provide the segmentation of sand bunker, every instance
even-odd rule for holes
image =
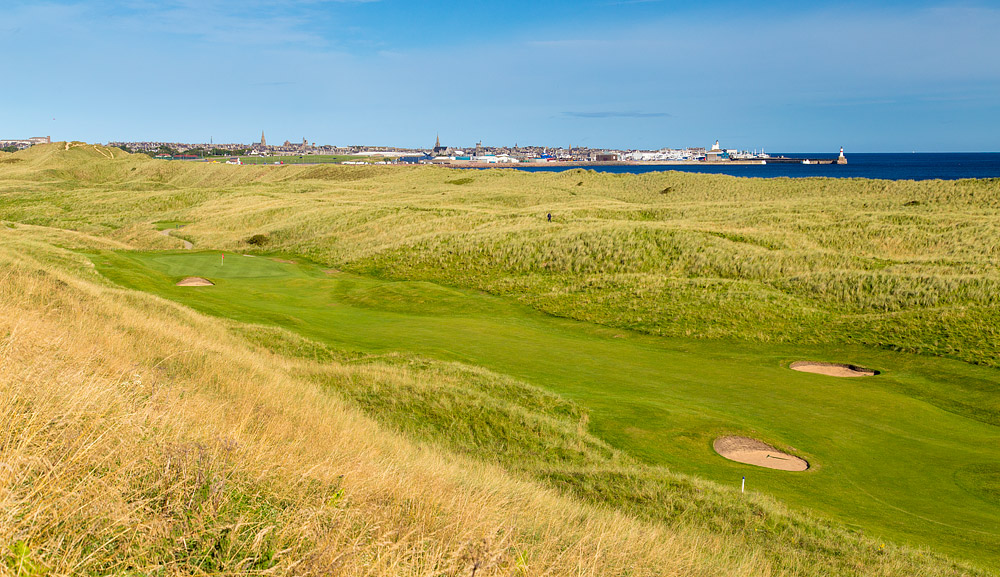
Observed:
[[[205,278],[197,277],[187,277],[177,283],[176,282],[176,286],[182,286],[186,287],[197,286],[214,286],[214,283]]]
[[[716,439],[713,445],[714,450],[723,457],[737,462],[769,468],[787,471],[803,471],[809,468],[808,462],[802,459],[782,452],[758,440],[746,437],[736,436],[728,436]]]
[[[276,258],[272,258],[271,260],[275,262],[287,264],[296,264],[296,261],[286,259]]]
[[[813,373],[839,377],[860,377],[877,375],[878,371],[848,364],[844,364],[804,361],[798,361],[792,363],[789,368],[796,371]]]

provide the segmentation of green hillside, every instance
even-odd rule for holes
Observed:
[[[12,296],[58,280],[72,288],[55,305],[38,289],[30,300],[5,300],[39,317],[58,316],[65,332],[83,332],[89,315],[113,302],[136,309],[132,325],[116,322],[122,339],[184,315],[211,329],[201,340],[274,371],[268,382],[282,382],[281,415],[306,411],[301,395],[332,395],[341,414],[357,410],[402,448],[415,468],[459,458],[444,478],[458,481],[470,467],[495,467],[526,496],[554,493],[588,515],[624,515],[622,535],[651,531],[649,548],[591,568],[600,574],[973,574],[997,570],[1000,545],[1000,391],[997,349],[998,181],[915,182],[809,179],[762,180],[676,173],[617,175],[578,171],[544,175],[505,171],[460,172],[432,167],[234,166],[164,162],[94,146],[55,144],[11,155],[0,166],[0,219],[6,259],[18,272],[5,280]],[[809,471],[789,473],[727,461],[711,450],[714,438],[733,434],[754,437],[809,461]],[[847,379],[791,371],[795,360],[849,362],[879,370],[875,377]],[[240,377],[225,372],[194,387],[203,419]],[[144,366],[127,347],[114,358],[151,370],[160,361],[187,375],[202,361],[171,356],[165,343]],[[568,567],[514,532],[510,546],[539,555],[538,567]],[[693,550],[667,564],[650,552],[664,539]],[[573,535],[558,513],[544,513],[545,535]],[[445,552],[462,548],[429,536],[412,547]],[[174,544],[141,554],[182,572],[187,565],[161,561]],[[489,571],[505,575],[518,566],[509,550]],[[188,275],[208,278],[214,287],[177,287]],[[277,508],[290,515],[305,501],[289,499]],[[298,557],[320,547],[318,538],[296,550]],[[483,505],[504,520],[503,505]],[[527,526],[510,512],[509,527]],[[342,447],[339,459],[358,458]],[[268,485],[252,489],[268,499]],[[43,566],[59,565],[42,553]]]

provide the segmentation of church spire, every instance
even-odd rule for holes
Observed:
[[[260,144],[262,148],[266,146],[266,141],[263,130],[262,132]]]
[[[436,148],[440,148],[440,139],[439,134],[438,132],[436,139],[435,149]]]

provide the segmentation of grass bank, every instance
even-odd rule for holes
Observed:
[[[270,406],[294,435],[253,437],[268,451],[326,451],[335,436],[304,436],[297,411],[339,411],[407,448],[375,459],[388,467],[410,462],[463,483],[470,466],[516,484],[519,498],[544,494],[589,515],[620,516],[623,537],[649,533],[614,559],[575,572],[729,574],[962,574],[976,571],[892,542],[914,543],[990,566],[997,524],[996,473],[995,272],[996,182],[935,183],[804,180],[762,181],[673,173],[623,177],[582,172],[543,175],[488,171],[471,175],[435,168],[369,167],[252,167],[160,162],[97,147],[51,145],[12,155],[0,166],[0,219],[9,261],[25,270],[9,277],[14,295],[36,276],[49,276],[102,297],[44,300],[53,287],[43,282],[35,303],[12,308],[63,319],[56,333],[101,343],[98,311],[141,301],[133,323],[110,323],[121,341],[155,340],[142,327],[175,314],[212,329],[191,341],[221,351],[219,371],[198,381],[204,411],[176,413],[185,439],[202,439],[198,422],[219,431],[257,405],[218,404],[243,386],[241,373],[221,371],[246,359],[278,383]],[[712,435],[746,431],[810,459],[815,468],[796,477],[752,468],[749,498],[733,488],[747,469],[710,453]],[[856,361],[884,371],[877,379],[846,383],[787,371],[786,363],[801,358]],[[394,562],[412,573],[443,566],[461,547],[441,534],[415,530],[408,560]],[[123,559],[152,559],[179,572],[205,567],[178,553],[178,541],[164,541],[156,551],[115,540]],[[564,514],[545,510],[542,530],[514,515],[502,533],[575,535]],[[210,270],[218,253],[164,254],[181,242],[155,230],[183,223],[178,235],[200,247],[227,251],[226,271]],[[573,573],[557,551],[579,560],[590,554],[554,541],[539,544],[540,566]],[[232,464],[261,485],[259,495],[281,495],[281,476],[250,460]],[[81,260],[86,251],[111,279],[224,318],[206,318],[151,296],[116,289]],[[322,542],[299,539],[291,528],[275,551],[297,542],[280,571],[293,572]],[[20,538],[16,556],[54,566],[60,554],[54,532],[40,549]],[[198,273],[218,281],[209,291],[173,288],[177,275]],[[121,346],[113,356],[149,369],[169,354],[165,344],[150,361]],[[67,473],[66,483],[118,466],[113,458]],[[665,540],[684,544],[669,564],[650,552]],[[30,340],[21,364],[45,354],[40,341]],[[383,484],[370,498],[406,502]],[[425,565],[410,564],[420,550],[441,552]],[[365,459],[350,442],[336,458]],[[5,384],[26,399],[51,378],[25,389]],[[512,505],[501,500],[485,508],[502,516]],[[388,555],[378,538],[365,555]],[[135,438],[119,434],[115,443],[138,448]],[[512,553],[495,571],[518,568]],[[434,510],[445,526],[456,510]],[[64,365],[94,368],[78,355]],[[240,563],[259,555],[240,545]],[[126,517],[117,530],[148,522]],[[292,392],[328,397],[322,405]],[[20,454],[27,460],[45,445],[34,445]],[[265,260],[275,254],[298,265]],[[362,477],[388,474],[368,467]],[[280,471],[298,470],[280,458]],[[289,518],[302,514],[290,500]]]
[[[819,512],[882,537],[934,547],[971,558],[1000,546],[1000,504],[955,482],[957,477],[974,468],[992,467],[1000,440],[1000,397],[988,394],[996,372],[962,363],[848,346],[822,347],[655,338],[547,316],[503,299],[420,281],[382,281],[282,259],[234,254],[223,260],[220,253],[128,253],[103,253],[94,257],[98,271],[120,284],[170,298],[204,312],[249,323],[266,323],[282,327],[337,350],[368,356],[401,353],[480,366],[553,391],[587,409],[587,427],[614,448],[648,463],[735,486],[746,475],[753,487],[787,503]],[[711,448],[715,438],[728,434],[750,435],[793,450],[812,464],[809,473],[795,474],[751,468],[721,459]],[[442,428],[440,435],[477,438],[474,404],[437,400],[429,393],[419,401],[402,402],[399,392],[386,391],[358,400],[378,418],[397,409],[419,424],[427,407],[437,407],[446,423],[469,419],[468,427]],[[548,472],[556,464],[593,465],[604,461],[588,458],[577,464],[564,451],[548,452],[533,444],[513,441],[520,434],[532,435],[535,427],[484,417],[479,424],[499,437],[482,445],[482,456],[504,456],[504,444],[516,454],[545,456],[536,466]],[[880,370],[879,377],[846,380],[791,371],[787,365],[798,359],[850,361]],[[175,282],[187,276],[208,277],[215,285],[203,288],[176,287]],[[982,475],[976,485],[989,483],[989,475]]]
[[[416,372],[390,363],[359,366],[330,362],[305,365],[324,372],[325,387],[301,375],[302,361],[260,350],[238,332],[246,330],[226,321],[206,317],[153,296],[111,287],[79,258],[24,231],[0,231],[0,391],[0,549],[0,573],[14,575],[198,574],[379,575],[475,574],[481,575],[592,574],[763,574],[770,566],[753,548],[723,548],[721,535],[664,526],[580,503],[489,464],[453,454],[385,429],[346,405],[331,387],[396,386],[431,381],[437,369]]]

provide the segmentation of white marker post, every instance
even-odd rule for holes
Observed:
[[[742,493],[746,492],[745,491],[745,475],[742,479],[741,492]]]

